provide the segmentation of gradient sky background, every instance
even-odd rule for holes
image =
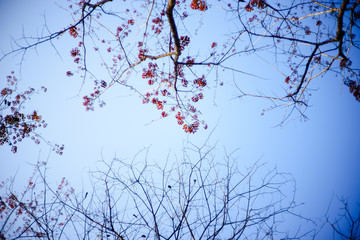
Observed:
[[[29,86],[38,88],[43,85],[47,87],[48,91],[35,96],[26,104],[27,110],[37,109],[49,125],[42,133],[47,140],[65,145],[64,156],[59,156],[49,150],[46,144],[35,145],[29,139],[19,145],[19,152],[13,155],[8,146],[0,147],[1,179],[17,174],[18,186],[24,184],[32,170],[31,163],[49,158],[49,178],[55,182],[65,175],[78,190],[86,181],[88,171],[95,168],[100,159],[110,159],[115,156],[129,160],[142,148],[151,146],[149,158],[155,161],[164,161],[170,150],[173,155],[180,156],[183,145],[188,141],[201,146],[214,128],[209,142],[216,145],[216,153],[220,158],[224,148],[229,152],[237,149],[238,160],[249,166],[260,158],[270,166],[276,166],[281,171],[292,173],[297,182],[296,201],[305,203],[300,209],[303,215],[317,220],[324,216],[333,197],[332,209],[334,215],[340,206],[337,199],[345,197],[356,215],[360,209],[360,142],[359,137],[360,105],[336,76],[328,74],[323,78],[316,79],[311,87],[316,90],[311,98],[311,107],[307,110],[308,122],[295,120],[282,127],[275,127],[281,121],[282,111],[270,111],[261,116],[262,109],[268,107],[269,103],[263,100],[251,98],[238,99],[233,81],[246,88],[248,83],[256,80],[258,84],[273,84],[270,80],[277,77],[277,73],[265,67],[261,74],[266,80],[252,79],[246,76],[235,78],[230,74],[222,76],[225,86],[209,90],[202,108],[203,116],[209,126],[208,130],[200,130],[196,135],[188,135],[177,125],[173,116],[159,120],[159,112],[152,106],[142,104],[138,97],[127,90],[115,86],[103,97],[107,104],[104,108],[98,108],[93,112],[86,112],[82,104],[82,96],[89,93],[85,88],[79,93],[81,81],[75,77],[69,78],[64,74],[73,67],[69,54],[71,48],[70,37],[54,41],[60,56],[48,43],[26,53],[19,73],[19,55],[9,57],[0,63],[0,88],[5,87],[6,77],[13,69],[20,80],[19,86],[25,88]],[[10,47],[10,37],[19,38],[23,32],[28,35],[45,31],[43,27],[45,19],[52,32],[72,23],[67,13],[49,0],[0,0],[0,50],[6,52]],[[244,57],[242,64],[247,71],[259,73],[258,64],[261,60]],[[211,10],[204,16],[204,21],[214,21],[214,16]],[[354,65],[359,66],[359,57],[352,59]],[[210,31],[209,36],[203,35],[205,39],[212,38]],[[323,236],[332,236],[327,231]]]

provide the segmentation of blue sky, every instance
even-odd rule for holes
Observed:
[[[305,203],[300,210],[306,216],[316,219],[323,217],[331,200],[343,197],[349,201],[355,213],[359,212],[360,192],[360,142],[359,137],[360,105],[349,93],[347,87],[343,86],[339,77],[329,74],[312,82],[313,92],[307,114],[309,121],[294,120],[282,127],[275,127],[281,120],[282,112],[276,110],[267,112],[261,117],[262,110],[269,106],[269,102],[260,99],[250,98],[238,99],[234,83],[249,89],[272,84],[279,74],[266,67],[260,73],[264,80],[225,73],[220,73],[224,83],[224,87],[209,88],[202,106],[203,117],[210,127],[193,135],[185,134],[175,121],[173,116],[159,120],[159,112],[152,106],[142,104],[140,99],[129,91],[116,86],[109,90],[104,97],[107,104],[104,108],[98,108],[93,112],[86,112],[82,104],[82,96],[88,94],[87,89],[81,89],[81,81],[75,77],[69,78],[64,75],[69,68],[73,68],[69,54],[72,39],[66,38],[53,41],[61,56],[48,44],[38,47],[35,51],[31,50],[25,56],[20,72],[18,63],[21,56],[11,56],[0,64],[0,88],[5,86],[5,76],[13,70],[20,80],[20,87],[38,87],[45,85],[49,91],[35,96],[26,105],[27,109],[37,109],[49,125],[42,133],[45,138],[53,142],[66,144],[63,157],[50,152],[46,144],[36,145],[28,140],[19,145],[19,152],[13,155],[7,146],[0,148],[1,178],[12,176],[16,173],[19,179],[32,171],[30,163],[49,158],[51,180],[55,182],[65,176],[79,189],[86,180],[88,171],[95,168],[100,158],[109,159],[115,156],[125,159],[131,159],[140,149],[150,146],[150,158],[155,161],[163,161],[170,151],[175,155],[180,156],[183,145],[188,141],[201,145],[213,130],[210,140],[211,144],[216,144],[216,153],[220,157],[224,148],[230,152],[238,148],[236,155],[244,165],[250,165],[260,158],[271,166],[276,166],[281,171],[292,173],[297,182],[297,202]],[[71,23],[68,14],[50,1],[0,0],[0,40],[1,52],[9,49],[10,35],[18,39],[24,29],[26,35],[43,31],[44,18],[52,31],[63,27],[62,22]],[[244,57],[243,66],[249,72],[259,72],[258,63],[265,64],[260,59]],[[214,19],[210,10],[208,16],[204,14],[204,22]],[[334,214],[340,205],[334,200],[333,205]],[[208,32],[206,39],[212,39],[213,32]],[[353,64],[359,66],[358,57],[353,60]]]

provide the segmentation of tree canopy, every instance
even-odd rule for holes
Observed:
[[[64,21],[63,28],[53,31],[44,23],[45,31],[33,36],[25,36],[14,40],[12,50],[5,50],[0,57],[2,62],[12,55],[21,54],[24,58],[27,52],[49,44],[59,55],[70,54],[73,60],[73,65],[64,75],[78,79],[87,90],[81,91],[85,110],[92,111],[97,107],[106,105],[102,98],[109,88],[122,87],[136,93],[144,104],[149,104],[159,111],[159,117],[163,118],[172,116],[185,132],[194,133],[201,127],[207,128],[206,119],[202,119],[200,102],[209,101],[212,94],[207,90],[221,87],[224,83],[223,75],[227,72],[232,73],[234,79],[242,78],[249,82],[255,79],[267,79],[271,81],[271,85],[257,83],[251,89],[234,81],[238,97],[252,96],[269,99],[271,104],[264,111],[282,107],[285,112],[284,116],[279,122],[285,122],[289,116],[294,114],[306,119],[305,112],[309,105],[313,89],[311,84],[314,79],[331,74],[336,74],[342,84],[346,85],[356,100],[360,100],[359,69],[352,61],[358,52],[359,42],[357,35],[359,28],[359,2],[354,0],[332,1],[297,0],[289,1],[266,1],[262,0],[240,1],[205,1],[201,0],[183,1],[121,1],[103,0],[101,1],[70,1],[60,7],[70,15],[72,21]],[[253,59],[264,64],[259,66],[263,71],[252,72],[243,68],[243,59]],[[69,53],[57,52],[57,42],[72,39],[68,45]],[[1,106],[5,106],[10,102],[8,92],[3,88]],[[15,129],[14,125],[9,124],[2,116],[2,129]],[[211,22],[206,16],[211,13],[219,17]],[[3,143],[9,133],[2,132]],[[266,70],[269,66],[273,69],[273,73]],[[90,85],[94,90],[88,91]]]

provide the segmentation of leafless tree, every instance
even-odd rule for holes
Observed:
[[[340,199],[342,207],[340,210],[338,215],[334,218],[329,216],[329,212],[331,204],[330,202],[328,210],[325,216],[325,220],[322,229],[329,226],[333,232],[333,239],[354,240],[360,239],[360,212],[354,213],[354,208],[350,208],[348,201],[344,199]]]
[[[122,160],[116,158],[109,162],[103,161],[103,165],[91,174],[92,189],[78,197],[63,179],[56,189],[50,187],[43,171],[39,173],[39,183],[35,186],[31,178],[24,195],[11,192],[2,193],[1,232],[2,239],[30,238],[65,239],[144,239],[300,239],[310,233],[301,233],[298,228],[287,229],[286,220],[295,217],[300,225],[307,220],[295,214],[297,205],[294,199],[295,183],[290,174],[278,172],[276,168],[270,169],[259,161],[249,167],[244,167],[233,154],[226,154],[222,160],[213,155],[213,148],[192,148],[186,150],[180,160],[174,161],[170,155],[163,165],[150,163],[145,150],[141,152],[132,160]],[[35,191],[42,184],[43,188],[40,192]]]

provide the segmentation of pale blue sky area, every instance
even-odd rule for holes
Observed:
[[[181,150],[186,141],[201,145],[213,130],[210,140],[210,144],[216,144],[216,153],[220,158],[224,148],[229,152],[238,148],[236,155],[244,165],[250,165],[260,158],[271,166],[276,166],[281,171],[292,173],[297,182],[296,201],[305,203],[300,209],[303,215],[316,219],[323,217],[331,200],[343,197],[349,201],[354,213],[358,213],[360,200],[360,142],[359,137],[360,105],[349,92],[347,87],[342,85],[340,78],[330,74],[313,81],[311,88],[315,90],[312,94],[309,107],[306,113],[309,118],[306,122],[295,119],[282,127],[275,127],[281,121],[283,112],[276,110],[267,112],[261,117],[262,110],[270,105],[268,101],[252,98],[238,99],[234,81],[239,86],[250,89],[272,84],[272,80],[282,76],[268,67],[262,60],[244,57],[242,64],[247,72],[254,72],[267,79],[266,80],[228,73],[220,73],[225,86],[208,89],[201,109],[209,128],[192,135],[187,134],[177,125],[173,115],[164,119],[159,118],[160,112],[151,105],[143,105],[140,98],[126,89],[115,86],[104,95],[106,106],[87,113],[82,105],[82,96],[89,94],[86,86],[80,92],[82,80],[75,76],[70,78],[64,73],[74,67],[70,58],[71,38],[67,36],[54,42],[60,55],[47,43],[27,52],[19,72],[20,55],[11,56],[0,63],[0,89],[5,86],[6,77],[13,69],[20,80],[19,87],[35,87],[46,86],[48,91],[35,96],[26,105],[28,110],[37,109],[49,125],[42,133],[47,140],[66,145],[63,157],[51,152],[49,158],[49,176],[55,182],[65,175],[77,189],[81,188],[83,179],[87,179],[87,172],[96,167],[96,162],[102,158],[110,160],[114,156],[130,160],[141,148],[151,146],[149,159],[159,162],[164,161],[170,150],[173,156],[181,157]],[[42,27],[45,19],[52,32],[73,23],[68,14],[49,0],[0,0],[0,50],[6,52],[9,48],[10,37],[19,38],[23,30],[27,35],[47,30]],[[7,146],[0,147],[1,179],[15,174],[26,179],[32,170],[29,163],[47,159],[49,150],[46,144],[35,145],[29,139],[20,144],[18,154],[12,154]],[[203,18],[215,19],[210,10]],[[359,67],[359,57],[353,59],[353,64]],[[334,211],[340,206],[337,201],[333,201]],[[210,32],[203,38],[210,39],[214,32]],[[264,69],[260,71],[259,64],[264,64]]]

